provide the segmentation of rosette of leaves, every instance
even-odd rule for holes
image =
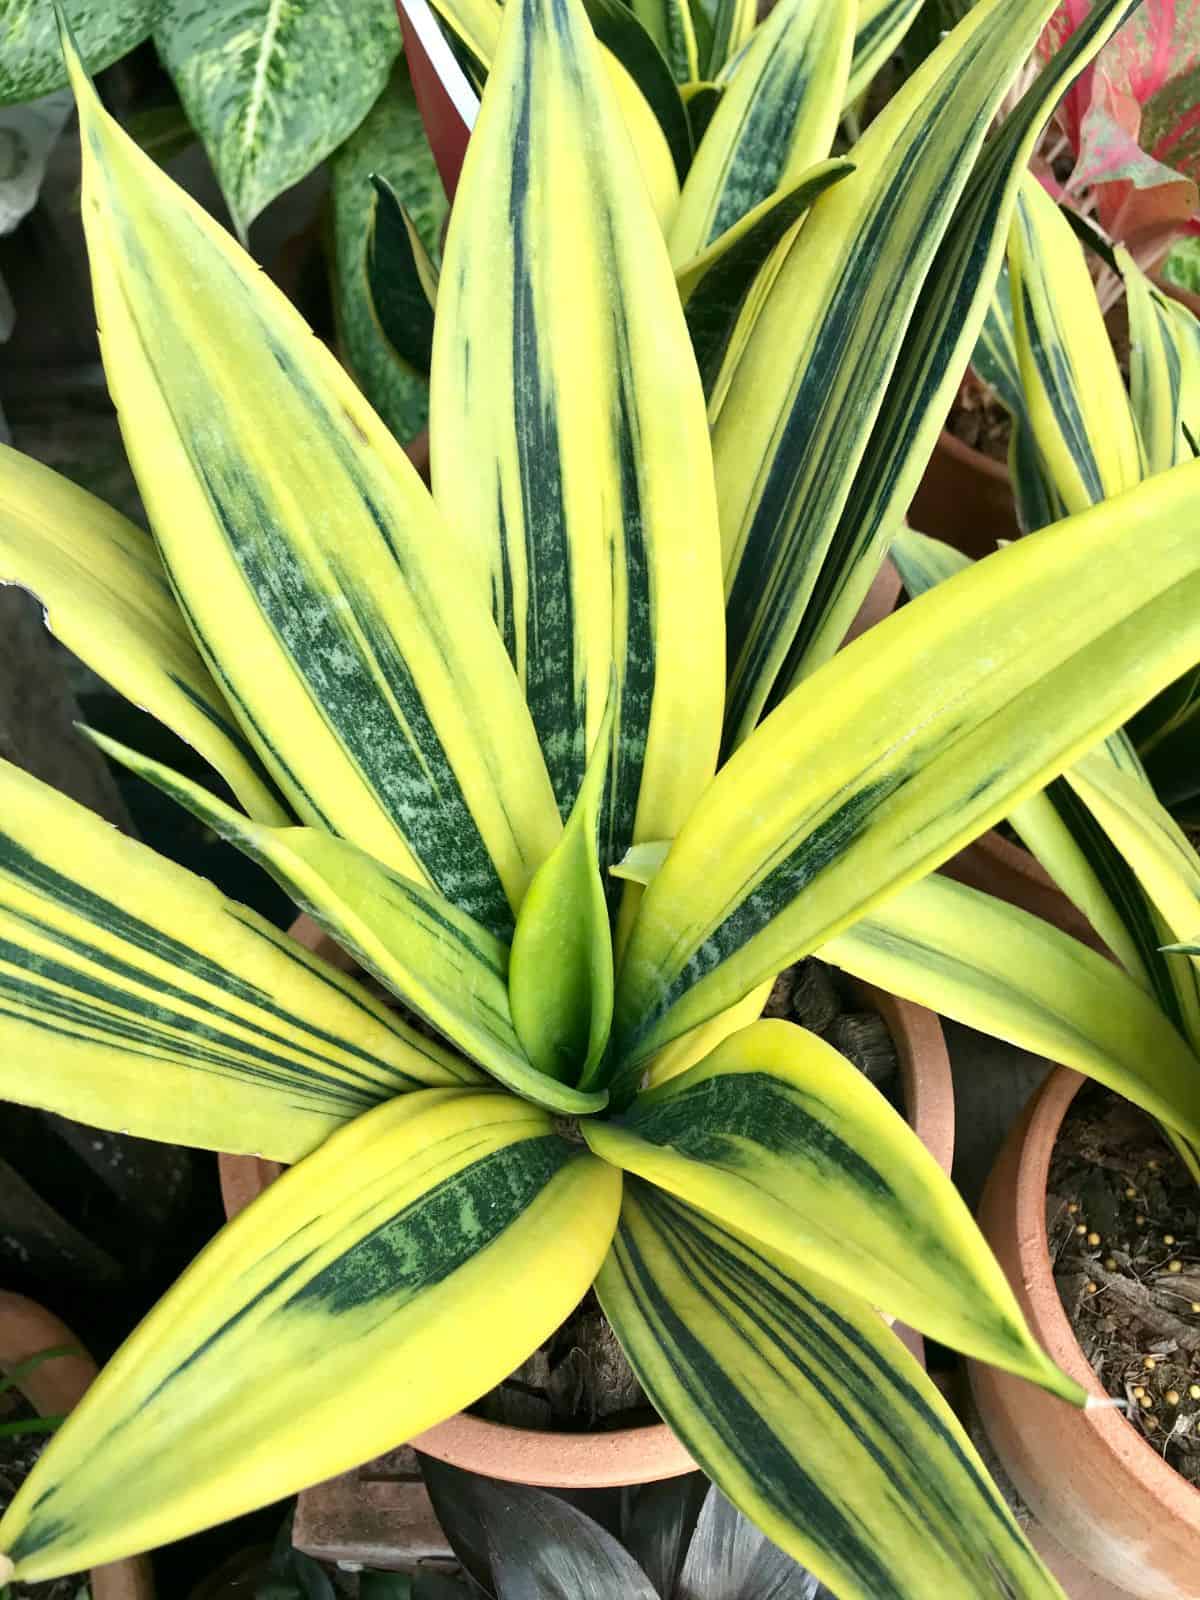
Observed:
[[[292,1168],[209,1245],[91,1387],[0,1524],[0,1569],[30,1582],[172,1539],[345,1470],[474,1402],[551,1335],[592,1285],[647,1395],[723,1493],[779,1547],[842,1596],[1057,1596],[950,1411],[878,1309],[1081,1404],[1083,1395],[1032,1342],[1009,1287],[950,1182],[884,1099],[826,1043],[790,1023],[752,1020],[775,973],[913,886],[1200,658],[1200,547],[1184,535],[1200,486],[1200,463],[1183,463],[963,573],[826,661],[794,650],[821,557],[840,529],[860,555],[877,547],[982,320],[1027,151],[1063,82],[1052,78],[985,144],[996,107],[1044,21],[1049,0],[983,0],[881,113],[759,278],[706,401],[673,266],[580,0],[524,0],[507,8],[447,236],[431,350],[432,494],[346,373],[239,248],[107,118],[72,54],[86,170],[83,201],[106,369],[155,539],[15,452],[0,454],[0,571],[37,592],[64,643],[206,755],[218,775],[206,786],[109,739],[104,747],[266,868],[422,1027],[234,902],[11,768],[0,765],[0,1091],[107,1127],[280,1160]],[[1137,1080],[1174,1127],[1200,1135],[1200,1083],[1155,1058]],[[1119,18],[1117,2],[1071,42],[1078,67]],[[613,874],[640,851],[654,859],[645,891]],[[818,92],[840,107],[850,69],[844,65]],[[1110,1032],[1125,1025],[1127,995],[1111,983]]]

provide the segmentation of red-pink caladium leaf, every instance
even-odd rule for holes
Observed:
[[[1056,114],[1076,158],[1065,192],[1076,197],[1091,191],[1098,220],[1110,236],[1124,244],[1144,263],[1161,255],[1180,232],[1198,230],[1200,159],[1200,0],[1145,0],[1071,89]],[[1047,26],[1038,48],[1047,57],[1071,35],[1090,9],[1090,0],[1065,0]]]

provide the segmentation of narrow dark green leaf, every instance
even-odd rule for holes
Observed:
[[[585,8],[597,37],[623,65],[640,90],[654,113],[668,144],[679,180],[683,182],[692,159],[693,135],[688,114],[669,66],[657,44],[633,10],[622,0],[585,0]]]
[[[436,272],[429,258],[414,220],[409,216],[394,189],[383,176],[372,175],[376,203],[368,230],[367,247],[368,294],[380,329],[398,357],[420,375],[428,378],[433,338],[433,308],[426,285],[436,282]]]
[[[710,394],[718,375],[737,319],[749,289],[776,245],[823,191],[846,177],[854,170],[850,163],[824,162],[804,176],[792,189],[765,201],[743,220],[741,236],[722,252],[720,238],[698,261],[711,255],[714,261],[687,298],[685,314],[706,395]]]

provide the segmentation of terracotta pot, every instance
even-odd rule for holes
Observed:
[[[695,1470],[695,1462],[669,1428],[661,1423],[597,1433],[570,1434],[519,1428],[493,1423],[462,1412],[409,1441],[417,1450],[464,1469],[502,1480],[555,1488],[600,1488],[650,1482]],[[909,1122],[947,1174],[951,1167],[954,1143],[954,1100],[950,1067],[939,1018],[926,1009],[854,979],[852,983],[865,1008],[876,1011],[886,1023],[896,1046]],[[222,1154],[219,1158],[222,1197],[230,1219],[252,1201],[282,1170],[280,1164],[259,1158]],[[304,915],[289,929],[293,938],[345,970],[353,970],[353,962]],[[896,1330],[920,1360],[923,1354],[919,1335],[898,1326]]]
[[[0,1290],[0,1373],[9,1374],[31,1357],[46,1349],[73,1345],[79,1353],[44,1362],[19,1380],[18,1388],[40,1416],[69,1413],[97,1375],[97,1368],[73,1333],[58,1318],[38,1304],[19,1295]],[[90,1570],[90,1600],[154,1600],[154,1586],[149,1561],[140,1555]]]
[[[902,587],[899,571],[888,556],[881,565],[861,605],[842,642],[844,647],[888,616],[895,609]]]
[[[1021,536],[1007,464],[997,462],[943,429],[907,515],[913,529],[944,541],[976,560],[994,551],[999,540],[1012,540]]]
[[[1048,1533],[1090,1572],[1137,1600],[1195,1600],[1200,1591],[1200,1493],[1164,1462],[1156,1450],[1111,1405],[1080,1411],[1031,1384],[977,1363],[970,1363],[970,1382],[985,1429],[1015,1487]],[[1109,1399],[1083,1354],[1057,1295],[1048,1248],[1045,1202],[1051,1156],[1062,1121],[1084,1078],[1059,1068],[1035,1094],[1005,1144],[989,1178],[978,1219],[1016,1293],[1035,1337],[1061,1368],[1101,1401]],[[1087,1600],[1087,1588],[1071,1588],[1072,1599]]]
[[[992,830],[973,842],[943,865],[941,870],[955,881],[986,892],[1007,903],[1032,913],[1105,955],[1109,955],[1108,949],[1085,916],[1057,885],[1033,855],[1026,849]]]

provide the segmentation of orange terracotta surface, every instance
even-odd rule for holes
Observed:
[[[993,829],[978,838],[945,863],[941,870],[955,881],[990,894],[1010,905],[1029,911],[1104,955],[1110,952],[1084,915],[1058,886],[1038,861],[1030,852]]]
[[[969,1373],[975,1400],[990,1439],[1015,1487],[1048,1533],[1091,1572],[1136,1600],[1196,1600],[1200,1593],[1200,1493],[1169,1467],[1154,1448],[1109,1404],[1082,1412],[1026,1382],[972,1362]],[[1099,1401],[1109,1400],[1085,1358],[1060,1303],[1052,1274],[1045,1221],[1045,1198],[1051,1155],[1064,1115],[1084,1079],[1061,1068],[1038,1091],[1011,1132],[989,1179],[978,1218],[1016,1293],[1036,1338],[1060,1367]]]
[[[63,1346],[75,1346],[79,1353],[47,1361],[20,1379],[18,1387],[39,1415],[57,1415],[70,1412],[97,1375],[97,1367],[70,1329],[48,1310],[22,1296],[0,1290],[0,1373],[8,1374],[38,1352]],[[90,1576],[90,1600],[154,1600],[154,1586],[150,1564],[146,1557],[134,1557],[92,1569]]]
[[[908,520],[913,529],[944,541],[976,560],[994,551],[999,540],[1012,540],[1020,536],[1010,478],[1006,465],[963,443],[949,431],[943,429],[909,510]]]

